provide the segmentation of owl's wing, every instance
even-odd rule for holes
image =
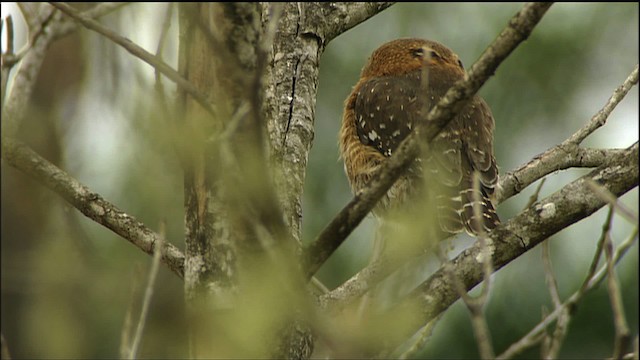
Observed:
[[[464,150],[463,161],[470,168],[465,173],[463,186],[468,190],[462,193],[465,202],[464,209],[462,214],[466,228],[469,232],[477,234],[480,230],[477,225],[482,224],[485,232],[492,229],[500,222],[493,205],[492,199],[498,179],[498,170],[493,151],[493,141],[494,119],[489,107],[483,99],[477,96],[472,99],[470,103],[461,114],[464,128],[463,146]],[[478,222],[475,217],[474,203],[477,203],[482,219]],[[473,173],[476,173],[479,179],[479,184],[474,188]]]
[[[360,143],[373,147],[386,157],[391,156],[401,142],[412,131],[416,118],[420,115],[421,105],[418,95],[419,87],[416,86],[416,79],[405,77],[382,77],[369,79],[359,85],[354,106],[355,124]]]

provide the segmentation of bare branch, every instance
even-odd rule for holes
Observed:
[[[638,64],[620,87],[618,87],[610,98],[605,106],[597,113],[596,113],[588,123],[563,143],[567,144],[572,144],[579,145],[582,141],[596,130],[604,125],[610,114],[631,89],[635,85],[638,83]]]
[[[406,351],[398,357],[403,360],[408,358],[414,355],[418,351],[423,348],[428,341],[430,339],[436,324],[438,323],[442,316],[442,314],[430,321],[420,332],[418,338]]]
[[[631,338],[624,313],[624,309],[620,292],[618,281],[615,274],[615,265],[613,257],[613,249],[614,245],[610,235],[610,231],[607,230],[604,243],[604,249],[605,257],[607,261],[606,265],[607,269],[607,287],[610,299],[613,314],[615,329],[614,350],[612,355],[613,359],[621,359],[627,350]]]
[[[9,15],[6,19],[6,23],[7,37],[6,39],[7,43],[6,47],[6,51],[9,55],[14,53],[14,36],[15,36],[14,32],[13,19],[11,15]]]
[[[584,168],[598,167],[605,164],[612,158],[625,151],[624,149],[596,149],[580,148],[576,146],[566,146],[558,145],[536,156],[531,160],[512,171],[500,176],[498,190],[496,195],[498,204],[519,193],[534,182],[556,171],[577,167]]]
[[[56,193],[86,216],[106,227],[127,240],[147,254],[153,254],[160,237],[146,226],[105,200],[99,195],[93,192],[68,174],[38,155],[26,145],[14,139],[2,136],[2,158],[12,166],[22,171]],[[182,279],[184,272],[184,256],[179,249],[167,242],[162,251],[162,261],[175,273]]]
[[[136,290],[140,281],[140,271],[138,271],[140,267],[136,266],[134,269],[132,278],[131,287],[131,294],[124,321],[120,336],[121,340],[119,351],[121,359],[127,359],[130,357],[131,341],[131,333],[133,324],[133,315],[135,303],[136,295]]]
[[[523,209],[523,210],[529,207],[539,200],[539,195],[542,188],[547,178],[543,178],[540,182],[533,194],[530,197],[527,203]]]
[[[369,212],[419,153],[420,147],[427,143],[446,125],[479,89],[489,77],[493,75],[498,67],[518,45],[526,39],[551,5],[551,3],[527,3],[509,22],[507,26],[497,38],[485,51],[471,68],[466,79],[455,84],[429,113],[425,122],[421,122],[416,128],[399,146],[394,155],[385,162],[372,178],[369,186],[354,197],[325,228],[310,246],[304,251],[304,266],[307,277],[311,277]]]
[[[102,17],[122,8],[123,7],[130,4],[130,2],[103,2],[99,3],[92,8],[83,12],[82,11],[82,15],[88,18],[95,19]],[[60,28],[55,35],[55,39],[58,39],[68,35],[79,29],[80,25],[76,22],[72,21],[66,21]]]
[[[31,46],[27,48],[12,61],[22,60],[21,66],[12,81],[10,95],[2,105],[2,130],[3,136],[14,136],[17,132],[24,117],[26,112],[27,105],[30,100],[37,76],[45,56],[47,48],[53,40],[55,34],[61,23],[58,16],[46,16],[42,23],[37,23],[38,30],[31,27],[29,29],[32,42]],[[3,73],[6,63],[7,59],[3,59]],[[51,8],[41,4],[40,9]],[[3,98],[4,92],[8,89],[3,89]]]
[[[173,3],[169,3],[165,12],[164,20],[163,21],[156,51],[156,56],[158,60],[162,61],[163,57],[163,52],[167,37],[169,28],[170,28],[174,5]],[[162,86],[160,72],[155,68],[155,73],[156,85],[161,92]]]
[[[155,247],[148,281],[142,305],[140,316],[129,355],[129,359],[135,359],[142,338],[142,334],[147,317],[155,283],[159,267],[162,250],[165,242],[166,226],[164,222],[162,222],[159,231],[159,241]]]
[[[542,254],[543,264],[545,275],[545,281],[547,285],[554,307],[559,307],[562,302],[560,298],[559,293],[557,282],[553,270],[550,257],[550,249],[549,241],[545,241],[542,245]]]
[[[569,311],[561,311],[553,335],[546,340],[547,347],[543,347],[543,357],[546,359],[551,359],[556,358],[567,331],[570,318]],[[553,271],[550,256],[550,242],[548,240],[543,242],[542,256],[545,275],[545,281],[549,290],[554,308],[557,309],[562,307],[562,300],[560,299],[557,281]]]
[[[619,202],[617,197],[600,185],[592,181],[591,180],[588,184],[590,188],[599,198],[608,203],[624,218],[632,224],[637,224],[639,220],[638,216],[633,210],[629,209],[620,203]]]
[[[318,2],[305,4],[305,13],[322,14],[313,18],[320,19],[335,19],[332,21],[324,21],[320,24],[313,23],[315,19],[307,17],[302,18],[303,27],[302,31],[306,32],[308,28],[313,28],[313,31],[321,31],[320,36],[326,44],[338,36],[373,16],[381,12],[395,3],[391,2],[333,2],[331,3]]]
[[[79,22],[85,27],[102,35],[122,47],[130,53],[150,65],[173,81],[187,92],[205,109],[211,114],[215,116],[215,111],[205,96],[195,88],[195,86],[181,76],[178,72],[155,56],[136,44],[112,30],[85,16],[70,6],[65,3],[51,2],[51,4]]]
[[[6,27],[6,36],[7,48],[6,52],[1,54],[1,62],[0,66],[1,76],[0,84],[1,98],[1,104],[5,104],[4,103],[9,77],[9,73],[11,70],[12,66],[6,63],[6,58],[14,56],[14,35],[13,20],[11,14],[5,19],[1,19],[0,30],[0,39],[3,35]]]
[[[606,203],[592,193],[586,184],[587,179],[595,180],[605,185],[609,191],[619,196],[638,185],[638,145],[636,144],[620,155],[614,158],[608,165],[599,168],[565,186],[560,190],[535,204],[520,214],[494,229],[488,236],[494,247],[493,257],[495,269],[499,269],[557,232],[600,209]],[[437,315],[445,310],[459,298],[444,269],[441,268],[411,294],[408,300],[397,309],[416,306],[422,311],[412,320],[416,321],[408,327],[407,331],[414,332]],[[454,265],[455,276],[461,280],[467,289],[471,289],[484,279],[483,265],[476,261],[482,250],[477,242],[450,262]]]
[[[27,24],[28,28],[33,29],[38,25],[37,21],[38,17],[39,9],[42,5],[42,3],[20,2],[16,2]]]
[[[638,67],[637,65],[621,86],[616,89],[605,106],[593,116],[591,120],[564,142],[536,156],[530,161],[513,171],[501,176],[496,197],[499,203],[515,195],[537,180],[557,170],[562,170],[572,167],[596,167],[605,163],[608,157],[618,150],[590,149],[585,149],[578,146],[586,137],[603,125],[608,117],[618,104],[638,81]]]
[[[583,297],[588,291],[598,286],[608,273],[607,264],[598,270],[597,273],[591,273],[592,276],[588,277],[583,284],[586,284],[569,297],[563,304],[562,308],[556,308],[553,312],[548,315],[525,336],[513,344],[501,354],[497,356],[497,359],[510,359],[532,346],[538,343],[544,334],[545,329],[565,312],[570,311]],[[613,263],[617,264],[620,259],[624,256],[630,247],[637,241],[638,231],[637,226],[627,239],[617,248],[613,257]]]

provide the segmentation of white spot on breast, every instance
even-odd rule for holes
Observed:
[[[380,106],[376,106],[376,110],[379,111],[380,111]]]
[[[386,129],[386,124],[384,123],[380,123],[379,126],[380,129]]]
[[[388,101],[390,101],[390,97],[388,94],[386,97],[386,101],[390,102]]]
[[[404,109],[404,105],[402,103],[400,106],[401,111],[405,110]]]
[[[392,134],[393,137],[396,137],[400,135],[400,131],[399,130],[395,130]]]

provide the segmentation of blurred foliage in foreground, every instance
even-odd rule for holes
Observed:
[[[117,358],[121,331],[130,305],[137,312],[151,258],[108,231],[85,218],[47,190],[2,163],[2,331],[15,358]],[[182,176],[165,119],[154,101],[152,70],[96,34],[82,31],[80,36],[70,37],[50,49],[30,113],[19,136],[44,156],[152,228],[167,220],[167,238],[183,249]],[[501,171],[508,171],[570,136],[603,105],[614,90],[638,62],[638,4],[555,4],[532,35],[502,66],[480,92],[492,108],[496,122],[496,152]],[[517,4],[439,4],[398,4],[334,40],[326,50],[321,63],[315,138],[309,161],[304,198],[304,238],[309,242],[351,197],[338,155],[336,142],[343,103],[370,52],[385,41],[400,37],[422,37],[440,41],[458,53],[468,68],[521,6]],[[544,281],[540,249],[535,249],[497,273],[487,308],[488,320],[497,353],[526,333],[552,305]],[[140,353],[141,357],[180,357],[187,353],[182,281],[165,269],[161,268]],[[564,358],[609,357],[614,333],[607,290],[603,287],[588,295],[576,311],[560,356]],[[562,297],[576,290],[590,262],[606,211],[602,211],[551,238],[552,259]],[[459,302],[444,314],[422,356],[436,358],[476,358],[477,348],[466,311]],[[331,288],[341,283],[365,265],[370,253],[374,222],[369,218],[320,271],[319,278]],[[102,20],[149,50],[156,46],[164,6],[133,4]],[[631,92],[608,121],[585,145],[596,147],[626,147],[638,140],[638,88]],[[636,336],[638,327],[638,244],[617,267],[629,327]],[[587,171],[573,170],[551,175],[541,192],[543,198]],[[535,186],[497,208],[503,220],[510,218],[523,207]],[[629,225],[616,217],[612,236],[618,243],[629,233]],[[175,64],[176,25],[167,45],[167,60]],[[623,198],[623,202],[637,211],[637,188]],[[458,249],[470,243],[468,238],[454,241]],[[521,358],[538,357],[535,347]]]

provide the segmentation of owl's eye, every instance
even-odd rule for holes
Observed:
[[[416,49],[412,49],[412,55],[417,58],[420,58],[424,56],[424,50],[422,48],[418,48]]]
[[[458,64],[461,68],[465,69],[464,68],[463,64],[461,60],[458,60]]]

